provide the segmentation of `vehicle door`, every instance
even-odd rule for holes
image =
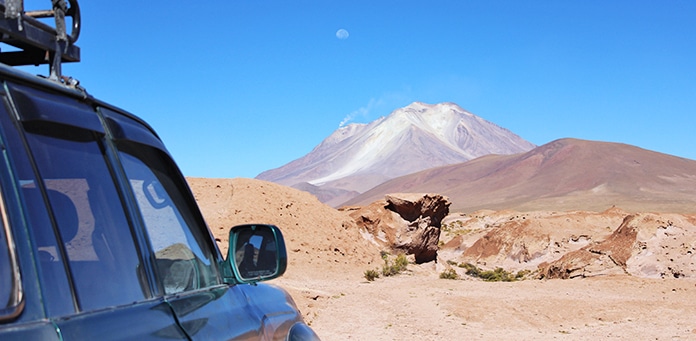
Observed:
[[[147,137],[152,135],[145,132],[146,127],[132,119],[107,109],[101,110],[114,136],[119,156],[129,182],[154,254],[159,282],[181,325],[191,338],[203,340],[258,339],[262,329],[261,319],[249,306],[246,298],[240,288],[223,283],[219,267],[222,260],[218,249],[205,223],[186,181],[158,139]]]
[[[138,234],[128,214],[127,202],[118,185],[118,172],[111,163],[114,157],[107,135],[94,109],[76,98],[17,84],[9,84],[12,105],[16,110],[14,126],[19,133],[9,150],[13,160],[31,160],[15,162],[16,184],[27,220],[41,280],[41,287],[47,316],[62,340],[105,340],[128,339],[146,340],[169,339],[186,339],[171,309],[154,284],[154,272],[148,260],[149,250],[143,236]],[[3,126],[4,132],[12,128]],[[32,157],[22,156],[21,151]]]

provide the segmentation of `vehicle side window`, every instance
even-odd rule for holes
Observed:
[[[12,306],[15,305],[21,290],[22,290],[20,280],[15,272],[17,269],[16,259],[12,246],[12,234],[8,225],[4,219],[0,219],[0,320],[12,315]],[[3,93],[0,97],[0,119],[7,117],[6,106],[6,98]],[[0,196],[0,214],[2,218],[6,217],[5,198]],[[0,143],[3,149],[8,149],[3,134],[0,133]],[[0,189],[0,195],[4,195],[6,191]]]
[[[178,172],[167,154],[153,147],[122,141],[119,145],[121,160],[134,193],[156,258],[158,274],[167,295],[206,287],[220,283],[214,256],[209,243],[204,242],[210,237],[204,234],[208,229],[191,208],[191,204],[184,195],[185,191],[175,176]]]
[[[41,192],[37,187],[35,182],[30,175],[25,174],[26,178],[22,182],[22,194],[24,199],[27,216],[30,222],[29,226],[34,240],[40,268],[39,276],[42,283],[50,283],[50,285],[43,285],[45,307],[50,316],[59,316],[74,313],[74,302],[71,295],[64,294],[71,291],[66,272],[67,268],[64,264],[62,251],[56,238],[56,234],[49,216],[46,201]],[[60,201],[60,192],[49,190],[47,195],[54,197],[54,201]]]
[[[12,299],[16,288],[14,283],[16,279],[13,272],[14,265],[12,262],[9,245],[9,241],[6,234],[4,223],[0,220],[0,313],[2,313],[12,305]],[[0,209],[4,209],[1,206]]]
[[[62,251],[67,257],[69,266],[80,308],[84,311],[125,304],[144,299],[146,295],[141,263],[129,222],[110,170],[107,164],[100,135],[89,131],[59,124],[34,122],[25,124],[27,140],[46,191],[46,196],[59,231]],[[46,248],[46,260],[56,259],[60,252],[54,248]],[[26,183],[25,188],[40,187],[33,183]],[[50,233],[50,227],[46,227],[44,233]]]

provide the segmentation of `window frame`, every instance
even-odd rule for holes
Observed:
[[[0,231],[5,239],[5,251],[0,247],[0,252],[7,251],[12,277],[10,281],[12,284],[8,298],[8,302],[4,307],[0,307],[0,322],[15,319],[23,310],[25,302],[24,297],[24,291],[18,257],[17,258],[16,248],[12,231],[10,227],[10,222],[7,212],[7,208],[4,195],[0,195],[0,224],[2,224]],[[2,182],[0,182],[0,193],[5,193]]]
[[[131,189],[136,195],[136,202],[139,207],[144,227],[154,253],[158,276],[163,285],[165,295],[169,295],[211,287],[222,283],[216,252],[210,247],[207,241],[208,236],[203,234],[199,227],[205,223],[196,219],[195,213],[189,206],[185,197],[177,188],[176,179],[172,178],[170,173],[160,166],[171,166],[171,160],[164,160],[160,157],[148,157],[152,152],[157,153],[162,152],[147,145],[135,148],[122,149],[120,156],[129,179]],[[185,286],[176,285],[177,289],[173,291],[169,268],[176,265],[188,264],[185,268],[194,271]],[[150,152],[138,153],[145,149],[150,149]],[[178,280],[183,281],[185,277]],[[190,284],[191,288],[186,288]]]
[[[128,205],[131,213],[134,218],[138,231],[144,239],[144,244],[143,248],[148,250],[149,269],[153,272],[154,290],[163,296],[182,295],[200,290],[206,290],[225,284],[223,279],[222,256],[209,228],[181,171],[157,135],[148,125],[132,116],[126,115],[109,107],[98,107],[97,110],[106,130],[107,143],[111,151],[113,165],[117,170],[121,190],[128,196]],[[187,207],[192,219],[196,221],[194,225],[187,224],[185,228],[189,229],[198,243],[201,251],[210,255],[211,267],[215,269],[216,284],[192,290],[186,290],[175,293],[167,293],[164,287],[164,280],[157,267],[157,257],[153,248],[146,224],[122,160],[122,144],[133,146],[138,145],[157,150],[166,159],[167,173],[171,181],[177,188],[183,205]],[[200,231],[193,231],[194,228]]]

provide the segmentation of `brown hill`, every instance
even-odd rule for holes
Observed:
[[[330,271],[357,276],[353,271],[366,266],[379,259],[379,252],[362,237],[349,217],[333,208],[323,204],[315,197],[309,193],[269,182],[244,178],[226,179],[188,178],[187,179],[209,227],[215,237],[222,252],[226,254],[229,229],[234,225],[250,223],[264,223],[273,224],[281,228],[285,238],[289,261],[286,277],[304,276],[314,273],[320,275]]]
[[[440,193],[449,197],[452,202],[451,211],[469,212],[481,209],[512,209],[522,211],[545,210],[583,210],[600,212],[614,205],[633,212],[644,211],[690,213],[696,212],[696,161],[655,152],[624,144],[570,139],[560,139],[521,154],[511,155],[488,155],[464,163],[427,170],[390,180],[349,201],[344,205],[365,205],[382,198],[386,193],[403,192],[427,192]]]

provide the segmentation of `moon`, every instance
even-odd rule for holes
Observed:
[[[336,37],[341,40],[344,40],[348,38],[349,36],[349,32],[346,30],[342,28],[336,32]]]

